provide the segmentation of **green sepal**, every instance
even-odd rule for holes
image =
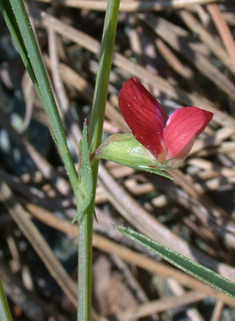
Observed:
[[[79,182],[76,194],[77,204],[78,210],[77,214],[73,220],[72,223],[76,222],[75,221],[80,219],[84,214],[86,210],[89,205],[93,195],[93,181],[92,170],[90,160],[90,155],[88,146],[87,135],[87,126],[86,121],[84,124],[82,141],[81,139],[80,143],[80,147],[79,166]]]
[[[112,161],[119,164],[139,170],[148,172],[156,174],[174,180],[171,176],[164,172],[164,170],[170,170],[174,169],[167,164],[157,162],[156,160],[149,150],[136,140],[132,134],[116,134],[108,137],[99,147],[95,152],[93,156],[96,159],[103,159]]]

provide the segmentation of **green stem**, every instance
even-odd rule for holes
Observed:
[[[12,317],[10,311],[7,300],[2,284],[1,279],[0,280],[0,320],[3,321],[12,321]]]
[[[89,144],[91,153],[93,153],[98,146],[99,146],[101,142],[103,125],[104,120],[105,108],[107,98],[109,79],[112,61],[113,49],[115,39],[117,22],[119,7],[120,0],[109,0],[107,7],[102,41],[100,57],[95,90],[91,119],[90,127]]]
[[[97,149],[101,142],[104,117],[108,90],[109,78],[112,62],[113,50],[115,38],[120,0],[109,0],[107,6],[101,49],[100,57],[95,90],[91,119],[89,141],[90,152],[92,153]],[[95,195],[97,183],[98,167],[98,161],[96,161],[92,164],[93,182],[93,197],[88,207],[87,212],[79,222],[79,249],[78,282],[79,295],[78,300],[78,321],[90,321],[91,317],[91,296],[92,274],[92,231],[93,227],[94,205]]]
[[[79,221],[79,232],[78,255],[78,316],[77,321],[91,321],[91,299],[92,277],[92,244],[93,222],[93,212],[94,208],[92,204],[88,207],[87,212]]]

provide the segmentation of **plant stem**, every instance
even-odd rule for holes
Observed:
[[[101,142],[104,117],[108,90],[109,78],[112,62],[113,49],[114,45],[120,0],[109,0],[108,2],[104,26],[101,48],[100,57],[93,103],[90,128],[89,143],[90,153],[94,152]],[[99,161],[95,161],[92,165],[93,183],[93,196],[86,213],[79,222],[79,244],[78,249],[79,253],[78,262],[78,291],[79,295],[78,300],[78,321],[90,321],[91,317],[91,297],[92,275],[92,231],[93,227],[94,205],[95,195],[97,182],[98,166]]]
[[[114,41],[115,39],[117,22],[119,6],[120,0],[109,0],[108,2],[105,20],[104,25],[103,34],[99,64],[98,70],[94,97],[92,111],[90,127],[89,144],[90,148],[90,152],[93,153],[98,146],[99,146],[101,142],[103,125],[108,88],[110,71],[111,69]]]

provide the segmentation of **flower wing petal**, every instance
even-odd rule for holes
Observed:
[[[136,139],[150,151],[156,158],[165,151],[165,146],[163,136],[163,129],[168,118],[167,114],[161,105],[154,98],[143,86],[136,78],[131,78],[124,84],[120,92],[119,99],[119,107],[122,114],[125,120],[132,132]]]
[[[203,110],[197,107],[181,107],[174,112],[170,117],[167,122],[166,126],[164,129],[164,138],[167,148],[167,152],[166,159],[175,158],[185,158],[191,149],[195,140],[204,130],[212,118],[213,117],[213,113]]]

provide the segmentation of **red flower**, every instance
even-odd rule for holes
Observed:
[[[196,139],[204,130],[212,118],[214,114],[196,107],[182,107],[176,110],[169,118],[162,106],[154,98],[143,86],[136,78],[130,78],[123,86],[120,92],[119,101],[119,108],[126,122],[130,128],[135,138],[152,153],[158,162],[163,163],[167,163],[174,166],[184,160],[190,151]]]

